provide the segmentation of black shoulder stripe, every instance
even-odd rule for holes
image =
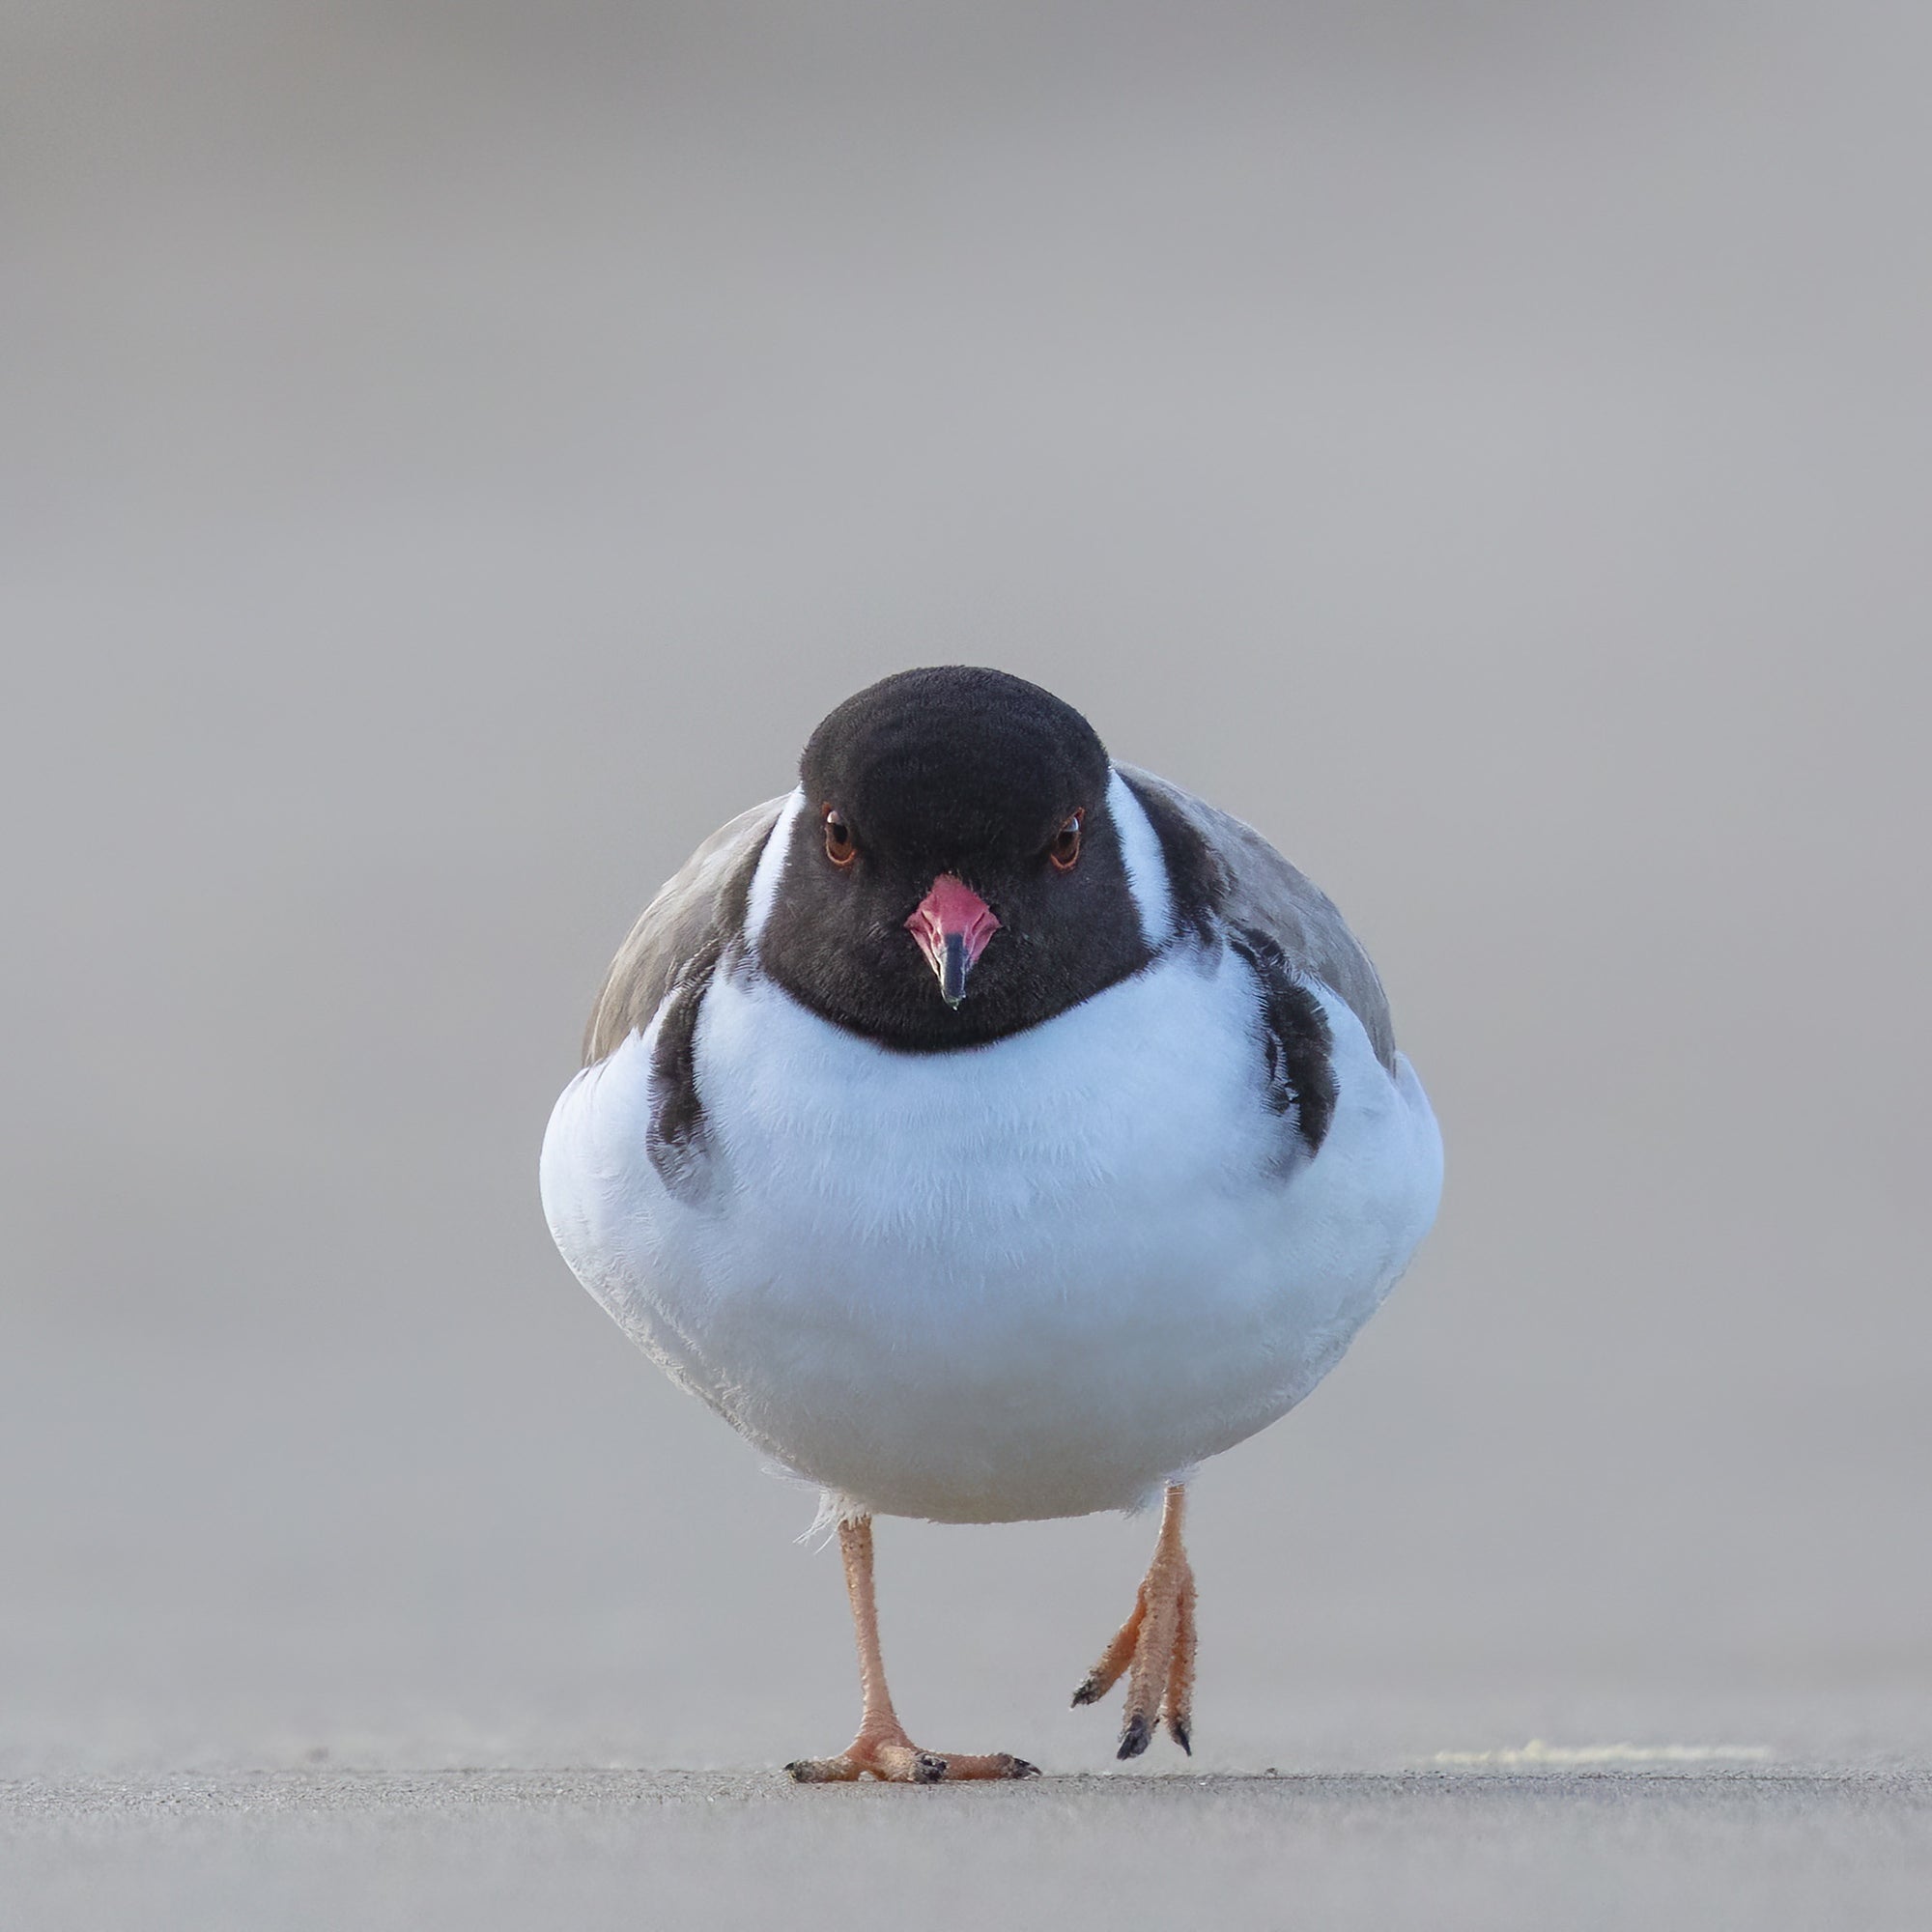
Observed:
[[[665,1002],[654,1044],[652,1070],[653,1106],[646,1133],[646,1154],[668,1191],[681,1198],[694,1199],[705,1190],[708,1145],[705,1117],[696,1076],[696,1033],[701,1006],[725,948],[722,937],[712,938],[693,959]]]
[[[1234,928],[1229,933],[1230,944],[1254,969],[1263,992],[1263,1023],[1269,1105],[1279,1116],[1293,1111],[1298,1131],[1311,1156],[1319,1151],[1332,1122],[1339,1092],[1333,1065],[1333,1038],[1325,1014],[1311,990],[1297,978],[1281,949],[1267,937],[1250,928]]]
[[[1171,800],[1157,790],[1121,773],[1121,778],[1142,808],[1155,831],[1167,867],[1177,924],[1205,942],[1213,937],[1214,922],[1224,900],[1224,884],[1220,867],[1204,838]]]

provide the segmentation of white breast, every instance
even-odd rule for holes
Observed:
[[[1316,1385],[1406,1264],[1434,1216],[1442,1158],[1430,1105],[1406,1061],[1392,1082],[1346,1005],[1321,993],[1335,1038],[1340,1103],[1319,1155],[1283,1179],[1271,1169],[1284,1124],[1264,1106],[1255,987],[1246,966],[1219,950],[1184,949],[1046,1024],[986,1047],[950,1054],[895,1054],[817,1019],[750,967],[718,979],[703,1002],[696,1056],[716,1182],[695,1205],[669,1196],[645,1156],[652,1036],[636,1037],[565,1090],[545,1141],[542,1175],[546,1211],[561,1251],[593,1295],[671,1373],[783,1463],[870,1510],[948,1520],[1008,1520],[1134,1505],[1155,1485],[1271,1422]]]

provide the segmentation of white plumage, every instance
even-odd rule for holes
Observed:
[[[1282,1119],[1266,1105],[1258,980],[1229,945],[1174,933],[1160,845],[1120,779],[1109,787],[1143,923],[1164,945],[1147,968],[1041,1024],[985,1045],[937,1055],[895,1051],[814,1015],[758,970],[754,929],[778,886],[797,793],[765,847],[752,885],[753,940],[712,980],[697,1019],[694,1059],[711,1155],[707,1186],[686,1198],[668,1192],[645,1151],[658,1017],[571,1082],[553,1114],[542,1156],[543,1205],[557,1245],[583,1284],[652,1357],[787,1467],[821,1484],[843,1509],[970,1522],[1057,1517],[1129,1506],[1276,1419],[1316,1386],[1401,1273],[1434,1218],[1441,1179],[1441,1146],[1427,1096],[1406,1058],[1385,1068],[1348,1003],[1311,980],[1331,1031],[1338,1104],[1318,1153],[1281,1168]]]

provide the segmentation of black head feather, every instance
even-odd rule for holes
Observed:
[[[812,733],[800,762],[805,808],[793,825],[784,871],[758,946],[765,971],[821,1016],[904,1051],[930,1051],[980,1044],[1039,1024],[1136,971],[1150,960],[1107,797],[1111,769],[1104,745],[1080,713],[1037,686],[997,670],[948,666],[898,672],[837,707]],[[960,878],[985,900],[1001,923],[972,973],[963,1004],[952,1010],[905,923],[942,872]],[[1079,860],[1068,871],[1053,864],[1053,843],[1073,813],[1082,814]],[[824,812],[836,810],[857,849],[848,865],[826,856]]]

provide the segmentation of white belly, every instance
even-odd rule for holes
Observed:
[[[1238,960],[1180,952],[1038,1028],[977,1050],[923,1056],[892,1053],[815,1018],[753,971],[718,979],[703,1002],[696,1056],[716,1182],[696,1204],[669,1195],[644,1153],[652,1036],[635,1037],[566,1089],[546,1135],[541,1183],[551,1230],[576,1274],[638,1343],[753,1441],[791,1468],[868,1510],[946,1520],[1015,1520],[1136,1505],[1158,1484],[1272,1422],[1315,1386],[1385,1294],[1433,1221],[1441,1175],[1440,1144],[1426,1096],[1405,1060],[1392,1082],[1347,1006],[1321,992],[1335,1038],[1340,1101],[1319,1155],[1283,1179],[1270,1169],[1285,1128],[1264,1106],[1253,980]]]

